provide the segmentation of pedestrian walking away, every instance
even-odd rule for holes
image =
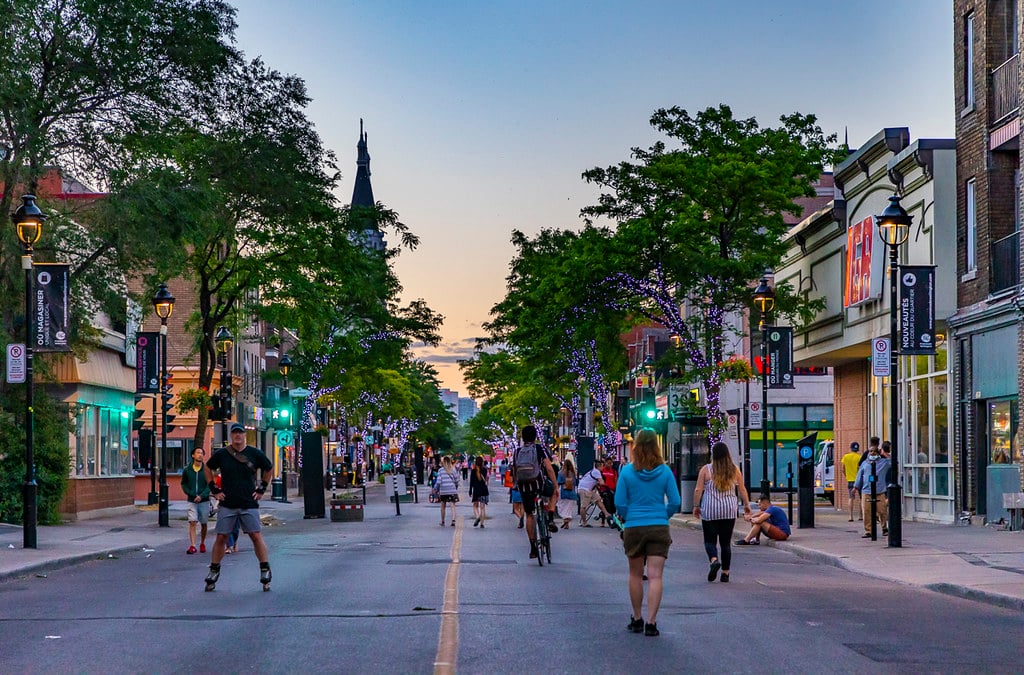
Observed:
[[[672,540],[668,521],[681,505],[681,499],[675,479],[669,468],[664,462],[656,433],[649,429],[642,429],[637,435],[631,454],[632,462],[623,467],[618,477],[615,498],[616,513],[624,522],[623,545],[629,568],[628,588],[632,611],[627,629],[635,633],[643,632],[647,636],[658,636],[657,617],[663,592],[663,572]],[[644,592],[643,586],[645,565],[649,582],[647,592],[647,615],[645,620],[642,611]]]
[[[558,501],[556,507],[559,516],[562,520],[562,529],[569,529],[571,521],[577,514],[579,510],[579,498],[576,489],[577,477],[574,465],[570,459],[566,458],[559,473],[558,479],[560,488]]]
[[[198,447],[193,450],[191,463],[182,470],[181,481],[181,487],[188,503],[187,512],[189,545],[186,553],[191,555],[197,553],[196,542],[196,525],[200,525],[200,538],[198,552],[205,553],[209,519],[211,507],[210,500],[210,490],[203,467],[203,461],[205,457],[205,449]]]
[[[478,527],[484,528],[486,519],[486,507],[489,501],[489,491],[487,470],[482,456],[478,456],[475,461],[474,465],[470,478],[470,485],[469,489],[472,502],[475,520],[474,521],[474,527]]]
[[[247,444],[244,425],[236,423],[230,426],[230,444],[214,453],[204,467],[204,471],[208,485],[214,483],[213,471],[220,471],[222,486],[218,497],[221,501],[216,528],[216,537],[211,558],[210,570],[206,580],[206,591],[213,591],[219,578],[221,561],[225,553],[228,538],[236,523],[240,523],[241,531],[250,536],[260,569],[260,582],[267,591],[272,578],[268,550],[262,535],[259,514],[259,504],[273,475],[273,464],[261,450]]]
[[[451,527],[456,525],[456,519],[455,505],[458,499],[459,478],[450,457],[444,456],[442,460],[442,464],[432,487],[437,491],[440,504],[440,525],[444,526],[446,522],[446,506],[451,505]]]
[[[522,445],[514,451],[512,470],[521,499],[525,515],[527,535],[530,543],[530,558],[533,559],[539,556],[536,540],[536,527],[535,514],[537,499],[544,486],[544,478],[547,477],[553,488],[558,480],[552,466],[550,453],[542,446],[536,442],[538,432],[534,426],[528,425],[522,428],[521,433]],[[556,504],[557,492],[552,489],[545,511],[553,512]],[[547,513],[537,514],[547,519]]]
[[[704,544],[709,561],[708,582],[715,581],[721,569],[720,582],[729,582],[731,569],[731,540],[738,512],[737,492],[742,501],[745,517],[751,513],[749,499],[740,469],[733,462],[728,446],[720,441],[712,446],[712,461],[701,468],[694,493],[694,516],[701,519]],[[719,545],[722,549],[719,557]]]
[[[847,482],[848,494],[850,505],[849,522],[854,522],[855,514],[860,512],[860,500],[853,488],[859,466],[866,454],[860,452],[860,444],[855,441],[850,444],[850,449],[848,453],[844,454],[841,460]]]
[[[760,512],[756,514],[745,514],[744,519],[751,523],[751,528],[746,536],[736,541],[736,545],[758,545],[762,534],[775,541],[783,541],[789,538],[791,531],[789,520],[785,512],[782,508],[773,505],[770,498],[766,495],[761,495],[758,502]]]

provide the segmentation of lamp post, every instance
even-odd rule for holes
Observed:
[[[283,354],[278,363],[279,371],[283,380],[283,391],[288,392],[288,374],[291,368],[292,362],[288,354]],[[283,455],[281,465],[281,494],[280,503],[288,503],[287,494],[287,455]],[[290,393],[288,393],[289,399],[289,411],[290,409]],[[289,428],[291,425],[291,418],[289,418]]]
[[[768,453],[767,406],[768,378],[767,348],[768,332],[767,318],[775,303],[775,292],[768,283],[767,277],[763,276],[753,294],[753,300],[760,312],[760,319],[761,343],[760,347],[761,355],[762,395],[761,399],[762,417],[761,421],[762,433],[762,476],[760,492],[760,496],[770,498],[770,486],[768,478]]]
[[[906,242],[913,219],[900,204],[900,196],[894,194],[889,200],[889,204],[880,215],[875,217],[879,235],[887,247],[889,254],[890,306],[890,422],[891,462],[890,481],[887,486],[888,512],[888,546],[893,547],[902,547],[902,493],[898,468],[898,449],[900,389],[900,358],[898,346],[898,332],[897,279],[899,272],[899,248]]]
[[[17,235],[23,246],[22,267],[25,272],[25,346],[26,366],[25,370],[26,384],[25,430],[26,436],[25,454],[26,470],[23,488],[23,548],[37,548],[37,508],[38,486],[35,479],[33,435],[34,415],[33,373],[32,316],[32,296],[33,246],[40,238],[43,224],[46,218],[36,204],[34,195],[23,195],[22,204],[11,216]]]
[[[228,422],[232,405],[232,389],[231,382],[232,374],[228,367],[228,354],[233,344],[233,336],[225,326],[221,326],[216,334],[215,341],[217,349],[220,372],[220,399],[223,413],[222,418],[222,438],[225,446],[229,444],[228,431]]]
[[[169,402],[171,397],[167,366],[167,320],[172,313],[175,300],[174,296],[169,292],[165,283],[161,283],[157,292],[152,299],[154,309],[161,322],[160,332],[161,338],[160,350],[161,354],[161,396],[162,404],[161,427],[160,464],[159,474],[160,478],[158,510],[158,523],[160,527],[169,527],[168,494],[166,458],[166,439],[167,435]]]

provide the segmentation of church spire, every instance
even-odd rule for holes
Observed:
[[[370,156],[368,152],[367,137],[363,127],[363,120],[360,118],[360,133],[357,145],[357,169],[351,205],[353,209],[362,208],[373,208],[376,204],[370,179]],[[380,251],[386,249],[383,234],[374,218],[367,218],[363,224],[362,243],[368,249]]]

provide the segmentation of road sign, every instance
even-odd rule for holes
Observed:
[[[7,383],[24,383],[26,380],[27,364],[27,358],[24,344],[18,343],[7,344],[6,377]]]
[[[290,396],[293,398],[301,398],[308,397],[312,393],[310,390],[302,388],[295,388],[290,390]]]
[[[761,429],[763,422],[763,413],[760,402],[754,401],[749,403],[749,415],[748,420],[750,429]]]
[[[731,438],[738,438],[738,415],[730,413],[728,416],[728,426],[727,424],[728,436]]]
[[[279,446],[283,446],[290,445],[293,439],[293,435],[291,431],[286,430],[282,430],[277,432],[277,442]]]
[[[872,340],[872,375],[879,377],[886,377],[890,376],[891,355],[889,338],[876,338]]]

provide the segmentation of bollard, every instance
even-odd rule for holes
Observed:
[[[787,499],[788,519],[791,524],[793,521],[793,496],[794,492],[793,483],[793,479],[792,462],[790,461],[787,466]]]
[[[396,477],[394,477],[393,481],[394,495],[396,507],[396,516],[401,516],[400,505],[400,499],[399,494],[397,488],[398,486]]]
[[[870,492],[871,496],[870,519],[871,517],[870,532],[870,537],[872,541],[877,541],[876,520],[877,522],[877,483],[876,466],[875,462],[871,462],[871,470],[869,480],[871,487]]]

